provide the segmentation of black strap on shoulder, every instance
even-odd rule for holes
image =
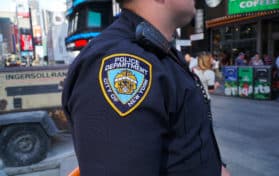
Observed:
[[[171,49],[171,45],[169,43],[161,33],[154,27],[149,23],[145,21],[144,21],[140,23],[139,23],[136,28],[136,42],[141,45],[141,46],[147,50],[151,51],[157,55],[164,56],[162,55],[167,55]]]
[[[168,41],[166,39],[156,28],[149,23],[145,21],[139,23],[136,28],[136,42],[144,48],[149,51],[156,54],[159,58],[164,58],[163,56],[169,55],[177,64],[181,66],[185,69],[188,70],[180,60],[179,58],[174,51],[172,44]]]

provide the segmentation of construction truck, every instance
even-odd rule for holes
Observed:
[[[0,68],[0,155],[6,166],[22,166],[32,164],[40,161],[46,157],[48,150],[50,146],[51,138],[68,129],[66,119],[61,110],[61,94],[63,87],[63,82],[67,73],[67,65],[62,65],[60,66],[49,66]]]

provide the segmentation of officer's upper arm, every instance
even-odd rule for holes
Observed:
[[[111,53],[99,58],[90,58],[91,60],[95,59],[95,63],[89,65],[82,71],[74,89],[72,97],[72,109],[74,138],[75,147],[82,174],[103,176],[108,172],[112,175],[131,175],[135,176],[142,175],[159,175],[161,160],[162,140],[161,136],[164,131],[164,127],[162,121],[164,102],[157,97],[158,101],[156,103],[150,102],[150,94],[152,86],[153,78],[152,72],[153,66],[149,60],[138,55],[125,52],[127,53]],[[152,101],[156,100],[153,96]]]

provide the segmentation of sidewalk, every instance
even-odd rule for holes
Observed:
[[[74,152],[75,151],[70,151],[72,152],[63,153],[52,158],[48,159],[45,160],[37,164],[32,165],[30,166],[20,167],[16,167],[4,168],[4,172],[9,176],[65,176],[67,175],[78,165],[76,159]],[[0,176],[2,176],[1,173]]]
[[[4,173],[8,176],[66,176],[78,165],[74,153],[70,153],[68,154],[63,154],[54,158],[50,160],[41,162],[41,163],[30,166],[13,168],[6,168],[4,169]],[[2,176],[1,173],[0,171],[0,176]]]

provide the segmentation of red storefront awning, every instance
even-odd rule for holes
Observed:
[[[241,14],[225,16],[206,21],[206,28],[211,28],[225,25],[233,23],[241,22],[257,18],[261,17],[274,16],[279,16],[279,10],[270,10],[272,11],[267,11],[252,13]]]

